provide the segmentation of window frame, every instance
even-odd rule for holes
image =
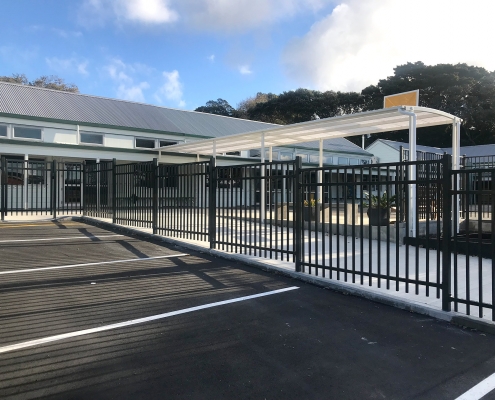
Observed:
[[[93,132],[80,131],[79,134],[79,144],[87,145],[92,146],[104,146],[105,144],[105,136],[103,133]],[[82,135],[94,135],[101,136],[102,140],[102,143],[86,142],[85,143],[82,139]]]
[[[12,128],[12,138],[17,140],[34,141],[38,142],[43,141],[44,135],[44,129],[41,127],[26,125],[13,125]],[[16,136],[16,128],[38,130],[40,131],[40,138],[32,138],[22,137]]]
[[[5,129],[5,135],[0,134],[0,138],[8,138],[9,134],[9,126],[6,124],[0,124],[0,130],[3,126]]]
[[[134,148],[137,149],[155,149],[156,147],[157,140],[154,138],[139,137],[135,137],[134,140]],[[138,146],[137,143],[138,140],[142,140],[153,141],[153,147],[146,147]]]

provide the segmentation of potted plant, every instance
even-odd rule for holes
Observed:
[[[387,226],[390,222],[390,209],[395,205],[396,199],[396,195],[388,196],[387,192],[383,192],[381,197],[366,192],[363,193],[368,203],[363,204],[369,208],[367,212],[369,219],[370,225],[375,226]]]
[[[303,215],[305,221],[314,221],[316,218],[316,207],[317,201],[313,198],[308,201],[309,200],[304,200],[304,211]]]

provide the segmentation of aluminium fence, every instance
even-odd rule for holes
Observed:
[[[255,163],[246,165],[216,166],[215,161],[159,166],[157,162],[119,165],[112,163],[98,166],[86,165],[84,177],[85,215],[103,216],[121,224],[148,228],[161,235],[202,241],[219,250],[293,262],[297,271],[330,279],[440,299],[444,310],[450,309],[495,320],[494,295],[495,226],[492,210],[495,197],[493,182],[495,169],[467,169],[452,172],[451,157],[446,155],[439,159],[395,163],[346,166],[326,166],[322,168],[302,168],[300,157],[289,162]],[[369,201],[381,202],[390,207],[371,207]],[[465,182],[486,182],[481,185],[465,185]]]
[[[0,209],[2,221],[7,217],[18,216],[50,216],[55,218],[59,215],[72,215],[82,213],[83,208],[82,193],[83,165],[79,163],[71,163],[39,160],[33,159],[27,160],[3,156],[0,160]]]

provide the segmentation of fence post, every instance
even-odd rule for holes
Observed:
[[[6,162],[5,157],[2,156],[0,159],[0,169],[1,175],[0,179],[1,179],[0,185],[1,183],[0,190],[0,200],[1,220],[3,221],[5,220],[6,208],[7,203],[6,199],[7,195],[7,181],[8,179],[7,166]]]
[[[452,233],[451,229],[452,217],[452,200],[456,195],[457,187],[452,187],[453,177],[451,155],[444,155],[442,162],[443,166],[443,205],[443,214],[442,229],[443,233],[442,238],[442,311],[451,311],[451,239]]]
[[[294,185],[295,197],[293,205],[293,229],[294,245],[295,267],[296,272],[301,272],[302,270],[301,266],[302,262],[302,243],[304,235],[302,221],[303,221],[302,214],[303,209],[302,206],[303,199],[302,186],[302,159],[299,155],[295,160],[294,167]]]
[[[82,165],[82,169],[81,190],[81,199],[82,215],[86,217],[86,206],[87,208],[85,199],[87,198],[86,175],[87,172],[86,167],[86,161],[83,161]]]
[[[216,197],[217,179],[216,162],[215,157],[211,157],[209,165],[209,185],[208,218],[208,229],[209,235],[210,249],[214,249],[216,245]]]
[[[51,170],[52,168],[51,175],[51,189],[52,187],[51,194],[52,214],[54,219],[56,218],[57,204],[57,164],[56,160],[52,160]]]
[[[117,199],[117,195],[116,174],[116,160],[117,159],[113,158],[112,163],[112,223],[116,224],[116,219]]]
[[[157,234],[158,216],[158,192],[159,188],[158,181],[158,159],[153,157],[152,170],[152,177],[153,181],[152,194],[152,228],[153,234]]]

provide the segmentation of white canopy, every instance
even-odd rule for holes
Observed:
[[[402,106],[328,118],[283,126],[262,130],[179,144],[157,149],[175,152],[208,155],[214,155],[231,152],[251,149],[289,145],[322,139],[327,139],[401,130],[410,128],[410,116],[401,113],[405,111],[416,113],[417,127],[423,127],[448,124],[452,124],[458,119],[452,115],[438,110],[422,107],[409,107]]]

